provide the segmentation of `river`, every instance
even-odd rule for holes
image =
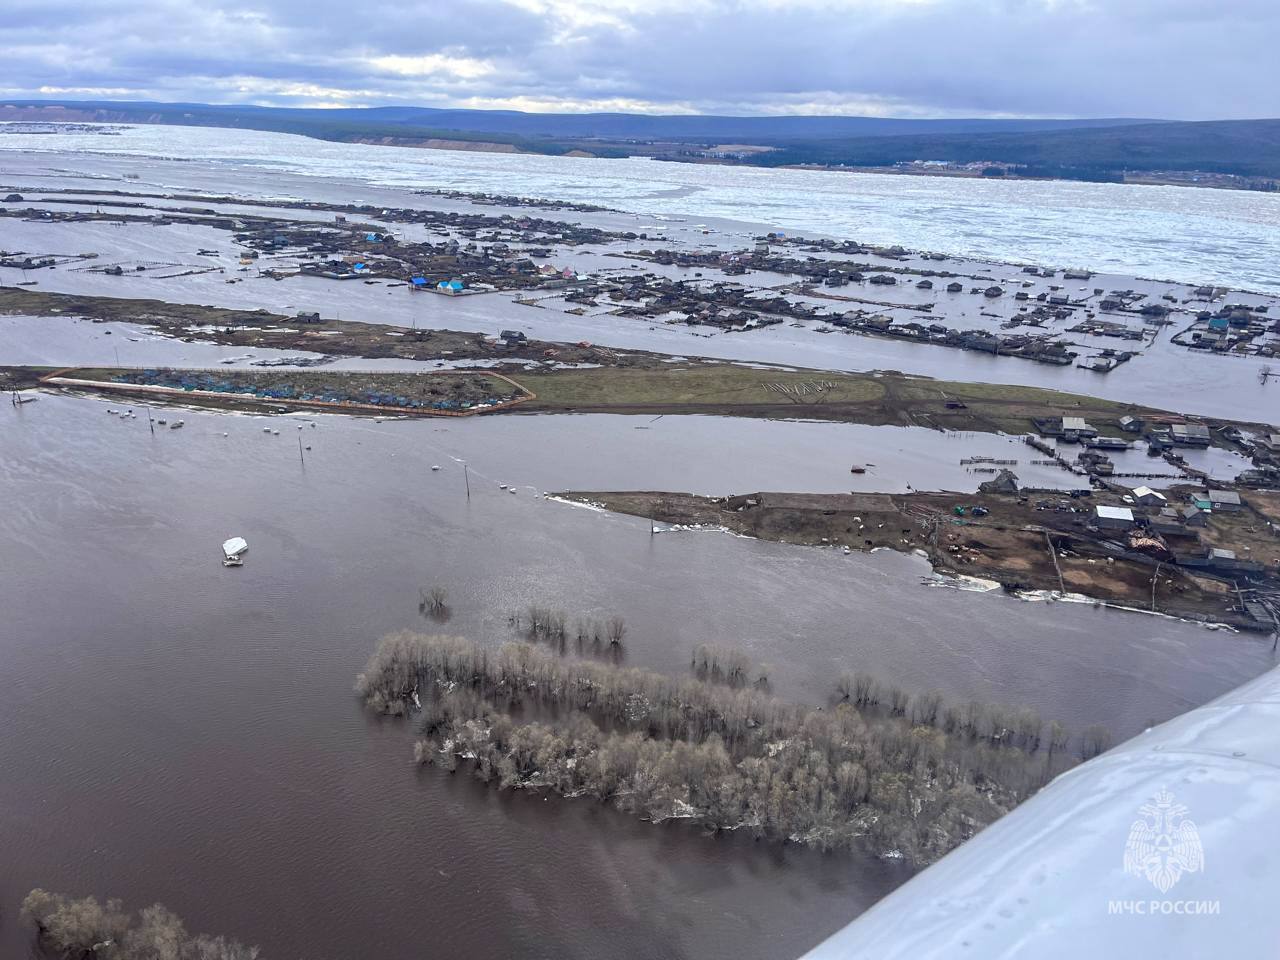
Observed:
[[[893,552],[850,556],[705,532],[650,535],[647,523],[538,498],[538,489],[669,483],[676,460],[702,441],[695,418],[670,418],[664,458],[636,453],[634,433],[604,422],[622,418],[540,417],[448,422],[266,418],[188,411],[184,430],[159,430],[107,415],[108,401],[48,396],[0,416],[0,608],[0,666],[8,694],[0,700],[0,855],[0,904],[7,918],[30,886],[116,894],[138,905],[161,899],[197,926],[262,944],[272,957],[406,957],[437,953],[481,957],[786,957],[802,952],[900,882],[894,865],[647,825],[589,803],[500,794],[467,778],[411,766],[407,725],[368,718],[351,695],[351,681],[381,633],[405,627],[450,631],[495,644],[511,636],[505,614],[537,601],[580,615],[626,617],[628,663],[678,673],[697,642],[731,643],[770,663],[779,695],[821,703],[839,671],[865,668],[914,690],[1030,704],[1076,728],[1100,719],[1123,737],[1229,689],[1274,663],[1268,642],[1162,618],[919,586],[922,562]],[[692,486],[716,490],[755,470],[764,435],[745,432],[694,473]],[[446,585],[454,617],[443,628],[418,617],[418,589]],[[217,544],[236,533],[252,544],[243,569],[221,568]],[[0,925],[0,954],[22,956],[30,935],[18,922]],[[296,435],[313,448],[300,463]],[[784,427],[740,421],[746,431]],[[468,460],[470,500],[458,459]]]

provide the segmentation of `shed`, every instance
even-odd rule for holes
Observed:
[[[1194,505],[1183,508],[1180,513],[1183,521],[1188,527],[1203,527],[1207,525],[1208,517],[1208,512]]]
[[[1176,445],[1191,446],[1209,446],[1211,438],[1208,427],[1203,424],[1193,423],[1174,423],[1171,427],[1172,440]]]
[[[1233,491],[1217,490],[1210,490],[1207,495],[1212,510],[1221,511],[1237,511],[1241,509],[1242,505],[1239,494]]]
[[[1017,494],[1019,489],[1017,476],[1011,471],[1007,469],[1001,469],[993,479],[985,481],[979,484],[979,493]]]
[[[1167,502],[1167,498],[1161,493],[1147,486],[1143,485],[1132,489],[1132,494],[1136,503],[1144,506],[1163,507]]]
[[[1097,435],[1097,430],[1080,417],[1070,417],[1064,416],[1062,419],[1062,429],[1065,434],[1072,434],[1077,437],[1092,437]]]
[[[1100,505],[1095,508],[1094,522],[1097,527],[1105,529],[1127,529],[1133,525],[1134,520],[1132,510],[1126,507]]]

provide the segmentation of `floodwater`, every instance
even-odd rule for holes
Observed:
[[[849,371],[894,370],[949,380],[1032,385],[1206,416],[1274,422],[1280,409],[1274,382],[1259,378],[1267,362],[1257,357],[1207,355],[1171,344],[1166,333],[1141,348],[1140,355],[1109,374],[894,339],[820,332],[825,323],[785,324],[738,335],[658,323],[648,319],[568,314],[548,303],[544,308],[521,305],[502,293],[452,298],[410,294],[402,284],[327,281],[303,277],[277,281],[238,270],[240,252],[227,232],[190,224],[120,226],[104,222],[28,222],[7,217],[0,225],[5,247],[39,254],[97,252],[98,261],[22,275],[17,268],[0,268],[0,282],[17,283],[26,276],[41,291],[170,301],[292,313],[319,309],[325,317],[496,334],[514,328],[533,338],[564,342],[588,341],[605,346],[690,356]],[[292,190],[314,199],[437,208],[461,206],[396,188],[332,182],[288,173],[251,173],[198,163],[61,155],[56,159],[85,168],[140,169],[164,187],[269,196]],[[49,155],[7,153],[0,148],[0,173],[21,184],[136,190],[156,187],[148,182],[49,172]],[[679,243],[741,249],[758,230],[748,224],[722,222],[715,236],[706,237],[686,223],[671,225]],[[962,298],[931,317],[961,329],[999,327],[982,313],[988,306]],[[134,263],[177,262],[187,266],[219,266],[222,271],[175,277],[183,269],[105,276],[92,267],[122,261],[131,272]],[[1102,273],[1088,283],[1089,288],[1143,290],[1153,297],[1171,289],[1183,297],[1186,289],[1116,273]],[[631,261],[576,248],[556,253],[556,264],[573,263],[590,270],[629,268]],[[617,215],[549,214],[614,229],[640,229],[646,225]],[[1028,282],[1012,268],[962,260],[944,266]],[[1082,336],[1082,354],[1132,342]],[[893,301],[909,302],[919,295],[914,290],[894,288]],[[1231,293],[1231,301],[1270,302],[1269,298]],[[748,276],[753,285],[795,278]],[[1182,194],[1226,194],[1234,192],[1183,188]],[[1232,233],[1242,228],[1235,221],[1217,226]],[[1007,296],[999,309],[1011,310],[1016,301]],[[120,345],[121,362],[131,363],[128,349]],[[213,258],[196,255],[199,249],[219,251]],[[694,271],[658,270],[688,278]],[[833,300],[826,305],[836,312],[847,306]],[[498,208],[478,207],[483,214],[502,213]],[[1280,238],[1280,227],[1270,227],[1267,235]],[[880,177],[896,182],[920,178]]]
[[[648,522],[542,498],[542,490],[655,488],[716,494],[757,490],[972,488],[981,478],[958,464],[965,455],[1012,456],[1024,481],[1052,483],[1011,438],[853,425],[683,417],[554,416],[372,422],[332,416],[278,419],[184,410],[182,431],[107,415],[129,402],[42,395],[37,403],[0,409],[0,827],[0,956],[32,956],[29,928],[12,920],[31,886],[122,897],[135,907],[161,899],[196,927],[259,943],[270,957],[793,958],[848,921],[904,879],[898,865],[648,825],[594,804],[504,793],[410,762],[411,725],[368,717],[351,695],[352,680],[382,633],[407,627],[448,631],[496,645],[512,637],[507,615],[537,602],[583,617],[624,616],[627,663],[678,675],[699,642],[736,646],[771,669],[779,696],[822,704],[839,672],[864,669],[911,690],[1033,706],[1077,730],[1100,721],[1122,737],[1204,702],[1274,665],[1269,641],[1164,618],[929,586],[923,560],[887,551],[864,555],[762,542],[711,531],[650,533]],[[606,203],[629,213],[549,216],[734,247],[775,226],[973,256],[1094,268],[1107,288],[1147,275],[1276,290],[1280,196],[1083,184],[1016,184],[371,148],[257,133],[139,127],[119,135],[0,136],[0,174],[15,184],[176,189],[463,209],[465,203],[411,195],[411,188],[489,190]],[[205,228],[4,222],[0,246],[120,260],[222,263],[225,274],[105,277],[70,268],[39,272],[37,289],[275,309],[490,332],[513,325],[537,337],[833,369],[893,368],[957,379],[1032,383],[1246,420],[1275,417],[1252,361],[1205,363],[1157,346],[1109,378],[919,345],[782,328],[734,338],[522,307],[503,297],[411,298],[400,288],[245,279],[228,235]],[[130,325],[16,317],[0,319],[0,362],[210,365],[245,351],[158,339]],[[418,616],[420,588],[447,588],[453,617],[441,625]],[[233,534],[252,544],[243,569],[222,568],[217,545]],[[1211,468],[1232,473],[1239,464],[1206,452]],[[876,464],[864,477],[848,474],[850,463]]]
[[[351,694],[351,681],[381,633],[404,627],[450,631],[495,644],[511,636],[505,615],[536,601],[582,615],[626,617],[628,663],[678,674],[697,642],[728,643],[772,664],[779,695],[821,703],[839,671],[865,668],[910,689],[1032,705],[1076,729],[1100,720],[1124,737],[1230,689],[1274,664],[1269,641],[1160,618],[1077,605],[1046,605],[919,585],[923,562],[890,552],[850,556],[705,532],[650,535],[647,523],[539,498],[536,489],[668,483],[675,465],[636,449],[644,434],[581,417],[375,422],[339,418],[267,418],[189,411],[184,430],[149,432],[145,419],[123,421],[104,412],[116,402],[43,395],[38,402],[0,413],[0,672],[7,684],[0,706],[0,913],[9,918],[31,886],[114,894],[138,905],[162,899],[199,929],[227,932],[281,957],[792,957],[819,941],[903,879],[894,865],[644,824],[589,803],[500,794],[461,776],[411,766],[409,727],[365,716]],[[440,626],[418,617],[418,588],[438,584],[448,588],[454,618]],[[723,475],[754,469],[756,438],[715,450]],[[0,926],[0,955],[29,956],[29,930],[13,921]],[[236,533],[252,544],[243,569],[221,568],[217,544]],[[688,447],[654,433],[675,457]],[[297,435],[313,448],[300,463]],[[695,482],[717,482],[707,467]]]
[[[44,156],[74,152],[83,156],[72,169],[83,168],[90,155],[122,160],[125,169],[142,173],[138,185],[190,185],[195,176],[187,164],[137,164],[136,159],[199,161],[233,175],[248,190],[266,181],[277,197],[285,192],[281,174],[307,178],[306,196],[324,196],[324,181],[359,181],[341,191],[349,201],[381,203],[376,187],[478,191],[590,202],[640,214],[648,228],[661,216],[716,227],[720,219],[811,233],[820,231],[864,241],[1014,262],[1089,267],[1096,271],[1273,290],[1280,287],[1273,265],[1280,259],[1280,196],[1253,192],[1105,184],[941,178],[666,163],[637,159],[623,161],[428,150],[335,143],[273,133],[164,126],[125,127],[118,136],[72,133],[0,136],[0,150]]]
[[[525,469],[546,459],[554,467],[546,472],[528,471],[541,491],[564,482],[562,453],[583,447],[610,452],[596,460],[590,473],[579,472],[573,482],[577,489],[656,489],[719,495],[765,490],[822,493],[927,490],[973,491],[1006,464],[1024,487],[1078,488],[1084,479],[1054,464],[1014,436],[977,432],[945,432],[919,427],[877,426],[844,423],[695,416],[594,416],[484,417],[458,433],[470,439],[472,449],[522,442],[530,432],[541,439],[536,460],[526,461]],[[250,361],[319,356],[311,353],[180,341],[128,323],[95,323],[84,318],[0,316],[0,356],[6,364],[46,366],[124,366],[142,369],[159,366],[220,370],[249,367]],[[1187,481],[1164,462],[1137,449],[1109,453],[1119,475],[1160,489]],[[1222,479],[1232,479],[1252,463],[1239,455],[1219,448],[1183,450],[1187,464]],[[432,371],[441,364],[394,359],[340,358],[324,369]],[[1082,447],[1062,446],[1063,458],[1073,460]],[[963,463],[974,458],[1013,462],[997,465]],[[864,474],[852,474],[853,464],[867,468]]]

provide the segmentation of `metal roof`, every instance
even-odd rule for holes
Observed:
[[[1133,521],[1133,514],[1131,508],[1102,505],[1096,506],[1096,513],[1098,517],[1107,519],[1120,520],[1131,522]]]

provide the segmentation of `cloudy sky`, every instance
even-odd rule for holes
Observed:
[[[1118,116],[1187,119],[1280,116],[1280,0],[430,0],[216,0],[5,0],[0,6],[0,98],[137,99],[314,106],[403,104],[558,111],[613,110],[672,113],[797,113],[908,116]]]

